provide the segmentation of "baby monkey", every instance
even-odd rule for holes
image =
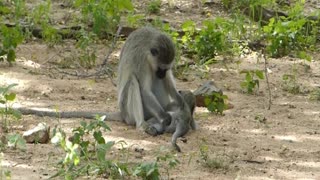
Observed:
[[[179,152],[181,152],[181,148],[177,145],[177,138],[184,136],[188,131],[189,131],[190,127],[194,130],[196,129],[196,124],[193,118],[193,115],[196,104],[196,98],[194,94],[190,91],[179,91],[179,92],[182,97],[184,101],[183,105],[179,107],[176,103],[169,104],[165,109],[171,116],[172,118],[170,125],[164,127],[164,132],[169,133],[173,133],[173,134],[171,142],[173,147]],[[149,122],[147,123],[156,124],[156,119],[153,118],[147,121]],[[161,128],[161,124],[158,125],[160,126],[154,126],[160,128]]]

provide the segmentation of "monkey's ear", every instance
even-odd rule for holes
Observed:
[[[157,56],[159,53],[159,51],[155,48],[151,48],[150,51],[153,56]]]

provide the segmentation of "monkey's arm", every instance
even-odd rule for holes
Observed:
[[[175,86],[174,78],[172,72],[172,70],[169,70],[167,73],[166,79],[165,80],[165,84],[166,88],[168,91],[170,96],[173,100],[172,104],[174,105],[170,105],[173,107],[175,105],[178,107],[183,107],[184,103],[183,97],[181,95],[177,90]]]
[[[142,90],[142,99],[144,104],[146,104],[145,109],[146,107],[147,111],[151,113],[153,117],[154,117],[162,123],[166,124],[167,125],[169,124],[171,120],[171,116],[166,112],[164,110],[160,104],[157,99],[154,95],[150,90]],[[164,121],[170,121],[168,122],[162,122]]]
[[[164,109],[161,105],[154,93],[152,91],[152,76],[145,76],[140,75],[138,79],[140,79],[140,85],[142,101],[144,109],[144,111],[146,111],[150,113],[152,117],[144,117],[146,118],[150,118],[155,117],[159,122],[160,123],[164,125],[169,125],[171,121],[171,117]],[[153,73],[146,70],[148,69],[145,69],[147,74],[151,74]],[[162,94],[165,95],[167,94]]]

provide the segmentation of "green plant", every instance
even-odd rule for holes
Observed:
[[[9,8],[5,2],[1,1],[0,2],[0,15],[6,15],[11,13],[11,9]]]
[[[297,83],[296,76],[297,75],[289,74],[284,74],[282,78],[283,82],[282,82],[281,86],[283,90],[293,94],[297,94],[301,93],[301,86]]]
[[[1,163],[0,170],[0,178],[1,180],[3,179],[10,180],[11,178],[11,171],[8,170],[4,168],[4,166],[2,164],[3,157],[3,153],[1,151],[0,154],[0,165]]]
[[[22,42],[24,38],[22,33],[19,27],[10,27],[10,28],[2,24],[1,26],[0,24],[0,42],[3,44],[0,44],[0,61],[2,61],[7,60],[10,64],[15,61],[16,55],[15,50],[20,43],[22,43]]]
[[[227,37],[234,28],[234,24],[227,20],[222,18],[217,18],[214,20],[206,20],[202,22],[203,26],[201,30],[196,30],[195,26],[195,22],[191,21],[185,21],[182,25],[182,29],[184,33],[181,39],[182,44],[184,49],[186,49],[188,54],[196,54],[198,59],[201,64],[206,63],[206,64],[210,63],[215,62],[214,57],[220,53],[222,54],[226,52],[233,53],[232,51],[235,47],[235,43],[228,41]]]
[[[196,29],[196,25],[194,21],[188,20],[182,23],[181,28],[184,33],[182,37],[181,38],[181,43],[183,48],[187,50],[187,52],[185,52],[191,54],[195,53],[195,51],[193,47],[194,41],[194,37],[197,32]]]
[[[246,89],[246,91],[247,93],[252,94],[256,88],[259,88],[259,79],[262,80],[264,79],[264,76],[263,71],[259,70],[244,70],[239,73],[241,74],[245,74],[245,80],[240,83],[241,88]],[[257,76],[258,78],[258,79],[254,77]]]
[[[176,30],[172,29],[170,25],[168,23],[164,24],[162,23],[161,29],[167,33],[171,38],[173,41],[175,45],[176,54],[175,57],[175,61],[177,65],[180,62],[181,58],[182,51],[181,50],[182,46],[179,40],[179,34]]]
[[[73,179],[82,175],[99,176],[109,177],[115,179],[122,177],[129,174],[126,164],[107,159],[106,160],[106,155],[117,142],[111,141],[106,141],[102,135],[102,131],[112,130],[103,121],[104,117],[97,117],[95,121],[91,121],[89,124],[84,121],[80,123],[80,126],[76,128],[72,131],[73,135],[71,139],[67,139],[65,132],[61,129],[54,129],[54,136],[51,141],[55,144],[58,144],[66,153],[65,158],[59,164],[61,169],[52,177],[63,176],[67,179]],[[124,143],[121,141],[117,143]]]
[[[18,84],[11,84],[9,85],[4,87],[0,87],[0,107],[1,123],[1,127],[0,127],[5,133],[9,132],[10,128],[10,120],[13,119],[20,119],[21,117],[21,113],[11,107],[16,98],[16,94],[11,92],[10,92],[13,87],[17,85]],[[18,134],[12,133],[14,134],[9,134],[5,136],[6,141],[8,141],[8,144],[2,144],[2,148],[6,147],[7,146],[16,149],[25,150],[26,148],[26,143],[25,141],[20,134]],[[7,143],[5,142],[0,142],[3,143]]]
[[[217,26],[219,25],[212,21],[204,21],[203,24],[204,24],[204,28],[200,30],[199,35],[196,36],[195,41],[195,52],[196,50],[198,56],[201,60],[201,62],[206,62],[215,57],[219,51],[222,51],[226,47],[225,42],[226,42],[226,38],[224,34]]]
[[[94,45],[96,43],[94,43],[96,39],[96,34],[89,32],[86,31],[82,29],[81,31],[80,29],[80,35],[79,40],[76,45],[76,47],[80,49],[79,56],[79,62],[81,66],[89,69],[94,67],[96,64],[97,55],[96,54],[96,49]]]
[[[51,0],[45,0],[47,1],[41,3],[37,6],[35,8],[32,12],[31,17],[31,23],[34,24],[35,27],[32,28],[36,28],[36,26],[40,26],[42,30],[41,33],[42,38],[50,45],[48,46],[53,46],[53,45],[58,43],[61,42],[62,38],[57,29],[52,26],[50,22],[51,22],[50,12],[51,8]]]
[[[7,137],[8,143],[8,147],[14,148],[15,149],[26,150],[26,142],[24,138],[19,134],[9,134]]]
[[[116,28],[118,25],[120,21],[121,15],[125,12],[130,12],[133,10],[133,6],[130,0],[123,0],[119,1],[109,0],[77,0],[74,2],[74,6],[81,9],[82,17],[81,16],[81,21],[85,23],[91,22],[93,26],[93,32],[99,36],[103,35],[106,33],[111,33],[115,32]]]
[[[318,88],[314,90],[310,93],[309,98],[310,96],[310,100],[313,100],[320,101],[320,88]]]
[[[144,19],[144,15],[140,14],[136,14],[130,13],[127,16],[127,21],[129,26],[132,27],[136,27],[136,28],[141,26],[145,23],[143,23]]]
[[[2,121],[1,120],[2,124],[1,125],[5,132],[8,132],[10,124],[10,120],[11,118],[16,119],[20,119],[21,117],[21,113],[18,111],[11,108],[12,104],[15,100],[16,98],[16,94],[9,91],[18,84],[11,84],[9,85],[4,87],[0,87],[0,113]]]
[[[296,2],[294,6],[289,9],[288,17],[283,17],[283,16],[276,18],[271,18],[268,24],[263,27],[263,31],[269,44],[267,47],[267,51],[274,57],[280,57],[288,55],[290,53],[295,53],[297,57],[310,61],[311,61],[311,57],[306,53],[306,51],[315,49],[318,28],[315,21],[306,19],[303,14],[303,4],[300,2]]]
[[[160,179],[159,167],[157,162],[144,162],[140,164],[139,164],[135,170],[134,169],[133,175],[134,175],[143,179],[147,179],[158,180]]]
[[[16,22],[18,20],[20,20],[18,19],[26,15],[27,13],[26,11],[25,0],[13,0],[14,4],[13,2],[14,6],[14,13]]]
[[[144,162],[140,164],[138,164],[135,168],[133,172],[133,175],[139,177],[143,179],[150,179],[155,180],[162,179],[159,171],[159,167],[163,167],[165,170],[167,174],[167,178],[165,179],[170,179],[170,173],[169,173],[171,169],[175,168],[178,163],[179,165],[179,161],[169,152],[166,152],[163,154],[162,155],[163,149],[160,149],[156,158],[156,161],[148,162]]]
[[[217,92],[213,92],[211,95],[207,95],[204,100],[205,104],[205,105],[210,112],[214,112],[218,114],[223,114],[223,111],[227,109],[227,106],[226,101],[228,98],[227,96],[222,94],[222,93]]]
[[[210,169],[223,169],[227,168],[227,166],[223,159],[220,157],[211,157],[209,152],[209,148],[207,144],[203,139],[199,149],[200,161],[202,165],[203,166]]]
[[[151,0],[148,5],[147,10],[149,13],[158,14],[160,11],[161,4],[161,0]]]

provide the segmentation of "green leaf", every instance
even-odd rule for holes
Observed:
[[[195,27],[195,22],[191,20],[188,20],[184,22],[183,23],[181,26],[183,31],[186,32],[191,32],[189,31],[193,32]]]
[[[247,70],[242,70],[241,69],[240,74],[246,74],[250,72]]]
[[[227,95],[223,95],[220,97],[224,100],[228,99],[228,96]]]
[[[246,73],[246,77],[245,78],[247,82],[248,82],[252,81],[252,77],[250,73],[248,73],[250,72]]]
[[[87,124],[85,121],[81,121],[80,124],[84,129],[86,128]]]
[[[6,87],[2,88],[0,86],[0,94],[4,94],[3,95],[7,94],[7,92],[11,90],[13,87],[19,85],[15,83],[14,83],[12,84],[11,84]]]
[[[94,137],[98,144],[105,144],[105,140],[102,135],[102,132],[100,131],[95,131],[93,134]]]
[[[262,71],[258,70],[256,70],[255,73],[260,79],[264,79],[264,75]]]
[[[298,56],[299,58],[307,60],[309,62],[311,62],[311,56],[309,55],[304,51],[299,51]]]
[[[212,101],[210,97],[208,96],[207,95],[204,99],[205,106],[208,106],[211,102]]]
[[[9,94],[5,94],[4,96],[7,101],[14,101],[16,97],[16,94],[15,93],[11,93]]]
[[[120,10],[123,9],[130,10],[130,11],[134,9],[133,5],[131,1],[132,0],[120,0],[122,1],[118,1]]]
[[[246,82],[241,82],[240,85],[242,88],[246,88],[248,85],[248,83]]]
[[[11,147],[17,148],[23,150],[27,149],[26,148],[26,142],[23,137],[19,134],[12,134],[7,136],[8,142],[8,146]]]
[[[214,112],[216,108],[215,107],[214,103],[210,103],[207,107],[207,108],[210,112]]]
[[[225,109],[225,107],[224,103],[218,103],[217,105],[217,109],[220,114],[222,114]]]
[[[21,113],[21,112],[12,108],[9,108],[9,113],[15,117],[17,119],[21,119],[22,114]]]
[[[110,141],[105,144],[98,144],[97,147],[97,156],[98,160],[103,161],[105,160],[106,152],[108,152],[115,143],[114,141]]]

